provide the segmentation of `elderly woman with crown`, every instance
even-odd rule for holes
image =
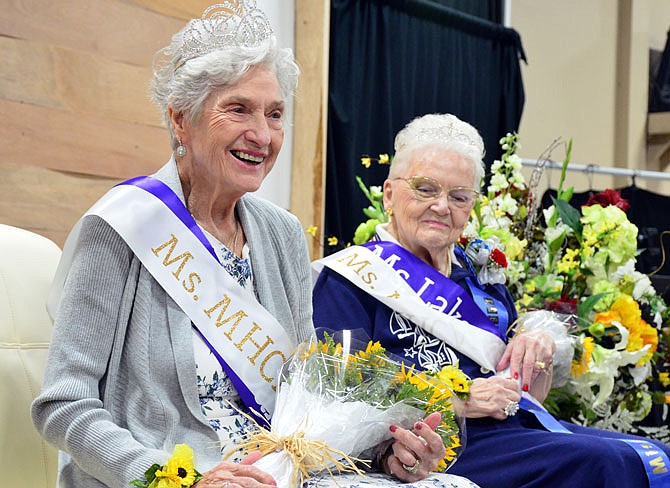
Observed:
[[[512,328],[518,318],[514,303],[505,285],[495,281],[483,282],[478,278],[470,256],[457,244],[472,209],[483,177],[483,142],[475,128],[450,114],[431,114],[415,119],[395,136],[395,155],[383,187],[384,205],[391,221],[377,226],[374,238],[366,244],[351,247],[313,263],[319,275],[314,288],[314,325],[332,329],[363,329],[366,335],[420,370],[439,371],[444,365],[457,365],[472,379],[469,395],[461,413],[466,418],[467,442],[464,450],[449,472],[466,477],[483,487],[653,487],[670,486],[670,446],[634,436],[588,428],[556,420],[541,405],[551,387],[557,339],[539,321]],[[408,430],[397,428],[392,434],[396,441],[381,457],[380,468],[410,482],[424,478],[439,487],[439,475],[432,474],[435,445],[413,441]],[[422,435],[426,426],[419,421],[412,433]]]
[[[42,435],[61,450],[59,486],[82,488],[139,486],[154,481],[153,486],[239,486],[273,487],[274,479],[253,465],[254,456],[222,462],[222,451],[228,451],[253,422],[247,413],[263,423],[272,413],[277,372],[298,343],[313,336],[309,258],[304,233],[297,218],[276,206],[252,195],[273,167],[283,142],[286,103],[296,87],[299,70],[289,49],[279,49],[268,20],[252,1],[230,1],[207,8],[202,18],[191,20],[155,58],[152,86],[153,99],[164,115],[174,156],[153,175],[134,178],[114,187],[81,218],[68,238],[50,304],[55,323],[43,389],[32,408],[33,421]]]

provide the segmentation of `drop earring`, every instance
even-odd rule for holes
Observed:
[[[388,208],[386,211],[387,215],[390,217],[394,216],[393,215],[393,210],[392,208]]]
[[[182,144],[181,140],[179,140],[179,144],[176,149],[175,153],[177,157],[182,158],[185,156],[187,152],[187,147]]]

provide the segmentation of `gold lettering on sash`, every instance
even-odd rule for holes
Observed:
[[[362,280],[365,284],[370,285],[370,288],[375,288],[371,284],[378,279],[377,275],[373,272],[369,272],[361,274],[364,268],[372,264],[369,260],[355,262],[358,257],[358,253],[352,253],[354,254],[346,255],[336,261],[344,263],[346,267],[358,267],[353,270]]]
[[[215,323],[216,327],[220,327],[225,324],[234,319],[234,323],[230,330],[223,334],[230,340],[232,340],[232,335],[242,319],[248,316],[243,310],[239,310],[233,314],[224,318],[224,315],[232,300],[225,293],[223,299],[209,309],[202,310],[210,319],[213,313],[217,308],[222,307],[222,309],[219,313]]]
[[[242,351],[242,347],[248,340],[252,344],[257,348],[257,352],[252,356],[248,357],[249,361],[254,365],[256,360],[269,344],[274,344],[274,341],[270,337],[266,335],[265,342],[261,345],[254,340],[252,336],[256,331],[261,330],[261,327],[257,323],[253,322],[253,326],[251,330],[234,346],[240,351]]]
[[[286,358],[282,352],[278,350],[274,350],[265,357],[261,363],[259,368],[261,375],[268,383],[272,383],[273,378],[265,374],[266,365],[269,360],[272,356],[279,355],[280,357],[280,365],[286,362]],[[276,385],[272,385],[272,389],[276,392]]]
[[[187,280],[182,280],[182,285],[187,292],[192,293],[195,291],[196,285],[195,281],[197,280],[197,284],[201,283],[201,279],[199,275],[197,273],[193,272],[188,275],[188,276]],[[188,279],[188,283],[187,285],[187,281]]]
[[[371,265],[371,262],[366,260],[364,261],[354,262],[358,257],[358,253],[352,253],[341,258],[336,261],[343,262],[348,261],[344,264],[348,267],[360,266],[353,271],[357,272],[355,273],[360,275],[360,273],[366,266]]]
[[[193,258],[193,255],[187,251],[173,258],[172,259],[172,254],[178,242],[177,237],[173,234],[171,234],[171,239],[155,248],[151,249],[155,256],[159,258],[159,254],[165,247],[169,246],[167,254],[163,259],[162,265],[166,267],[180,260],[181,262],[177,270],[172,272],[173,276],[178,279],[180,274],[184,267],[187,261]]]
[[[400,297],[400,295],[398,291],[394,290],[394,292],[386,298],[390,298],[399,299]]]
[[[669,472],[663,461],[661,456],[658,457],[654,459],[650,460],[649,459],[649,464],[654,467],[653,472],[656,475],[665,473]]]

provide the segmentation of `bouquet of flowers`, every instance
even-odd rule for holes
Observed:
[[[303,344],[283,369],[270,430],[260,427],[238,446],[244,452],[259,450],[265,456],[254,464],[274,476],[279,486],[296,487],[315,473],[326,471],[332,475],[341,472],[363,473],[361,466],[369,466],[371,461],[357,457],[390,438],[389,427],[392,423],[408,429],[419,419],[433,412],[441,412],[442,418],[437,430],[448,449],[440,467],[444,471],[455,461],[465,443],[464,424],[454,410],[455,403],[469,391],[469,381],[458,368],[447,368],[437,373],[417,372],[390,359],[379,343],[368,342],[365,347],[356,347],[349,331],[343,331],[343,341],[337,342],[325,332],[323,340]]]
[[[502,270],[520,311],[543,309],[574,316],[577,324],[569,331],[574,334],[574,353],[568,382],[551,392],[544,405],[558,417],[585,425],[625,432],[636,432],[636,423],[648,415],[653,402],[663,403],[667,400],[664,391],[652,396],[651,383],[667,387],[670,383],[667,379],[667,329],[670,324],[670,312],[647,276],[635,270],[637,250],[637,227],[626,218],[627,204],[614,189],[595,195],[579,210],[569,205],[574,189],[563,187],[572,144],[568,143],[557,195],[550,207],[542,211],[540,221],[534,185],[528,188],[520,171],[518,135],[508,134],[500,140],[504,153],[501,160],[493,162],[491,181],[487,194],[477,204],[464,236],[464,245],[468,246],[480,240],[497,238],[509,264]],[[660,432],[658,437],[667,438],[668,432]],[[486,261],[482,266],[496,266]]]

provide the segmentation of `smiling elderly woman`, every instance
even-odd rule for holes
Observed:
[[[474,127],[449,114],[429,114],[411,121],[395,138],[395,155],[384,188],[384,204],[391,222],[377,226],[374,241],[343,250],[313,265],[320,273],[313,296],[315,326],[338,330],[362,328],[367,336],[420,370],[438,371],[445,365],[458,365],[472,380],[469,397],[461,413],[466,417],[467,447],[448,472],[466,477],[484,487],[619,487],[670,486],[667,445],[633,436],[583,427],[556,420],[541,407],[551,385],[556,341],[542,328],[529,328],[508,338],[508,334],[517,317],[513,301],[504,284],[480,284],[467,255],[457,244],[474,204],[483,174],[483,141]],[[434,446],[396,441],[380,462],[385,471],[410,481],[424,478],[438,485],[436,475],[432,475]],[[370,263],[361,274],[347,266],[351,253],[356,253],[356,263]],[[393,435],[398,441],[411,433],[400,428]]]
[[[141,479],[152,464],[164,465],[175,445],[186,444],[193,448],[199,471],[205,472],[197,487],[246,486],[273,487],[273,477],[250,465],[256,456],[221,463],[222,453],[234,447],[251,423],[240,411],[257,412],[259,417],[269,417],[273,404],[276,372],[298,343],[312,336],[309,259],[304,234],[298,219],[276,206],[247,194],[256,190],[273,167],[282,145],[285,105],[295,88],[299,70],[289,49],[279,49],[266,16],[251,3],[238,1],[212,7],[173,36],[172,43],[156,55],[152,97],[164,115],[175,155],[153,176],[135,178],[113,188],[78,223],[66,243],[52,306],[56,321],[43,389],[31,408],[37,430],[62,451],[59,487],[127,487],[132,480]],[[179,485],[192,485],[193,477],[178,470]]]

